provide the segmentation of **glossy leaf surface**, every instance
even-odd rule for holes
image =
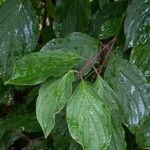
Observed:
[[[67,122],[69,129],[71,135],[74,140],[81,144],[84,150],[93,150],[106,149],[110,143],[111,139],[111,131],[110,114],[109,110],[106,105],[100,98],[96,93],[96,92],[91,89],[84,81],[82,81],[70,99],[70,100],[67,106]]]
[[[91,35],[95,37],[99,37],[101,39],[105,39],[110,37],[118,33],[121,27],[121,26],[123,19],[124,14],[126,7],[126,3],[123,1],[119,2],[115,2],[105,5],[105,9],[101,10],[98,10],[92,17],[90,23],[90,31]]]
[[[87,30],[88,21],[90,16],[90,0],[83,0],[85,1],[77,0],[72,0],[74,1],[66,0],[57,0],[55,10],[54,24],[53,25],[54,30],[57,37],[61,37],[65,36],[69,33],[74,32],[81,32],[85,33]]]
[[[140,44],[144,44],[148,41],[150,41],[150,23],[149,19],[150,11],[150,1],[148,0],[132,0],[128,7],[127,11],[127,15],[125,20],[124,29],[126,37],[126,47],[132,47],[136,46]]]
[[[53,128],[55,124],[55,115],[59,112],[64,108],[72,93],[72,83],[74,79],[72,70],[70,72],[66,74],[60,78],[46,81],[41,87],[39,91],[39,95],[37,99],[36,108],[36,112],[37,118],[41,126],[44,133],[45,138],[47,138]]]
[[[105,78],[109,84],[119,97],[120,103],[119,105],[123,111],[125,120],[125,124],[129,127],[132,132],[135,132],[140,125],[142,125],[147,116],[148,116],[150,108],[150,100],[149,102],[150,97],[148,91],[149,88],[146,80],[144,76],[140,70],[135,66],[131,64],[127,61],[116,56],[112,55],[111,60],[110,60],[106,70],[105,77]]]
[[[110,144],[108,148],[108,150],[126,150],[125,136],[123,127],[122,126],[122,113],[118,106],[118,97],[115,93],[103,79],[99,76],[98,76],[95,83],[93,87],[96,92],[100,97],[107,105],[111,113],[111,117],[112,131],[112,138]]]
[[[10,77],[11,73],[12,75],[13,66],[16,60],[24,55],[33,51],[36,45],[38,37],[39,32],[38,29],[38,20],[36,15],[29,0],[8,0],[4,2],[0,8],[0,59],[0,76],[5,79],[5,78]]]
[[[79,58],[77,54],[70,52],[55,51],[51,51],[49,52],[38,52],[27,55],[22,58],[16,63],[15,67],[14,72],[10,80],[7,81],[7,84],[24,85],[33,85],[38,84],[45,81],[49,76],[53,76],[56,77],[60,76],[64,73],[68,71],[78,62]]]
[[[141,69],[145,76],[149,82],[150,84],[150,44],[146,44],[146,45],[137,46],[134,48],[133,49],[131,54],[130,61],[134,64],[140,69]]]
[[[64,38],[60,38],[54,39],[48,42],[41,50],[42,51],[46,51],[61,50],[66,52],[71,51],[77,53],[82,57],[86,59],[88,59],[95,55],[98,52],[99,48],[99,41],[93,38],[92,37],[82,33],[78,32],[74,32],[74,33],[69,34]],[[80,61],[77,65],[76,64],[77,68],[81,68],[85,62],[85,60],[80,60]]]

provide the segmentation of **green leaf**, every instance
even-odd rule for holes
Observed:
[[[128,7],[127,12],[126,18],[125,20],[124,29],[126,37],[126,47],[132,47],[136,46],[140,44],[144,44],[148,41],[150,40],[150,26],[149,21],[150,7],[150,1],[148,0],[132,0]]]
[[[99,35],[98,35],[100,39],[106,39],[112,36],[117,34],[118,32],[119,34],[119,30],[120,31],[124,16],[123,14],[122,16],[116,17],[107,21],[102,24],[99,30]]]
[[[84,150],[95,150],[106,149],[110,143],[112,134],[111,129],[110,114],[109,110],[106,105],[100,98],[96,93],[96,92],[91,89],[84,81],[82,81],[72,96],[67,106],[67,122],[69,129],[71,135],[74,140],[81,144]]]
[[[36,117],[35,113],[29,113],[27,114],[12,114],[9,116],[10,117],[6,119],[5,124],[5,125],[8,130],[10,129],[15,130],[15,129],[21,131],[32,132],[36,132],[41,131],[41,129],[36,118]]]
[[[138,144],[138,147],[141,149],[146,150],[150,149],[150,114],[144,122],[143,125],[139,127],[138,131],[136,133],[136,140]]]
[[[69,33],[74,32],[84,32],[84,34],[87,30],[87,27],[90,15],[90,0],[83,0],[85,1],[77,0],[72,0],[74,1],[66,0],[57,0],[55,8],[55,14],[53,26],[55,33],[57,37],[61,37],[65,36]]]
[[[150,44],[145,44],[147,45],[142,45],[134,47],[131,54],[130,61],[134,64],[140,69],[141,69],[148,81],[150,82],[150,47],[149,49],[150,45]]]
[[[41,50],[42,51],[47,51],[60,50],[67,52],[69,51],[76,52],[82,57],[86,59],[88,59],[90,58],[98,52],[99,46],[99,41],[93,38],[92,37],[82,33],[78,32],[74,32],[74,33],[69,34],[64,38],[60,38],[54,39],[48,42]],[[85,62],[85,60],[80,60],[80,61],[77,65],[76,64],[77,68],[81,68]]]
[[[69,148],[67,147],[69,147],[72,140],[72,139],[69,133],[68,128],[66,121],[66,109],[64,109],[58,113],[55,118],[55,126],[51,133],[53,141],[53,146],[54,150],[60,150],[58,149],[65,150]]]
[[[13,67],[16,60],[24,55],[33,51],[36,45],[39,33],[38,28],[38,20],[29,0],[6,0],[0,8],[0,36],[0,52],[1,50],[0,57],[0,76],[5,79],[7,79],[12,73]]]
[[[82,150],[82,146],[78,144],[78,143],[73,140],[72,141],[70,145],[69,150]]]
[[[55,115],[62,110],[65,106],[71,95],[72,91],[72,83],[74,79],[72,70],[60,78],[49,80],[42,85],[39,91],[39,95],[37,99],[36,108],[36,112],[37,118],[41,126],[44,133],[45,138],[47,138],[53,128],[55,124]]]
[[[38,84],[45,81],[49,76],[53,76],[56,77],[60,76],[64,73],[68,71],[78,62],[79,58],[77,54],[70,52],[55,51],[51,51],[49,52],[36,52],[25,56],[18,61],[15,66],[13,75],[12,75],[11,79],[6,82],[6,84],[25,85],[33,85]]]
[[[90,31],[91,35],[95,37],[99,37],[101,39],[105,39],[112,36],[116,34],[120,31],[122,22],[124,17],[124,13],[126,8],[126,4],[125,1],[121,1],[119,2],[115,2],[105,5],[105,9],[103,10],[98,10],[92,17],[90,23]]]
[[[122,110],[123,110],[125,122],[125,125],[129,127],[129,129],[133,132],[135,132],[140,125],[142,125],[146,117],[148,116],[150,108],[150,100],[149,102],[150,97],[148,93],[149,86],[144,76],[140,70],[135,66],[131,64],[127,61],[113,55],[112,56],[107,67],[105,75],[105,78],[114,91],[115,91],[119,98],[119,105]]]
[[[109,147],[106,149],[111,150],[126,150],[125,136],[123,127],[122,126],[122,113],[118,106],[118,97],[115,93],[103,79],[99,76],[98,76],[93,88],[100,97],[107,105],[108,106],[111,113],[111,117],[112,131],[112,138]]]

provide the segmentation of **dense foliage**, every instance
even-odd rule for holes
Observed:
[[[131,150],[150,149],[150,0],[0,0],[0,150],[104,150]]]

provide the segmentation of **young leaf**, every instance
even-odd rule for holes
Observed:
[[[78,62],[79,58],[77,54],[71,52],[55,51],[51,51],[49,52],[38,52],[27,55],[22,58],[16,63],[13,75],[12,75],[11,79],[6,82],[7,84],[22,85],[33,85],[38,84],[45,81],[49,76],[53,76],[56,77],[60,76],[64,73],[68,71]]]
[[[33,51],[34,50],[37,43],[38,36],[39,34],[38,19],[31,4],[30,0],[7,0],[1,5],[0,10],[0,76],[5,79],[9,77],[12,73],[14,64],[16,60],[24,55],[29,53]]]
[[[93,88],[100,97],[107,105],[108,106],[111,113],[111,117],[112,131],[112,138],[109,147],[106,149],[111,150],[126,150],[125,136],[123,127],[122,126],[122,113],[118,106],[118,97],[115,93],[103,79],[99,76],[98,76],[95,83]]]
[[[55,8],[55,13],[53,26],[55,33],[57,37],[61,37],[65,36],[69,33],[74,32],[84,32],[84,34],[87,30],[87,27],[90,16],[90,0],[83,0],[85,1],[79,0],[72,0],[74,1],[66,0],[57,0]]]
[[[134,47],[131,54],[130,61],[134,64],[140,69],[142,70],[142,71],[145,75],[145,76],[149,82],[150,84],[150,44],[145,44],[147,45],[142,45]]]
[[[128,7],[127,12],[126,18],[125,20],[124,29],[126,37],[126,47],[132,47],[136,46],[140,44],[144,44],[148,41],[150,41],[150,35],[149,37],[150,31],[149,21],[150,7],[150,1],[148,0],[132,0]]]
[[[125,124],[129,127],[132,132],[136,132],[137,128],[141,125],[142,125],[147,116],[148,116],[150,108],[150,100],[149,102],[150,97],[148,91],[149,88],[146,80],[144,76],[138,68],[127,61],[113,55],[111,58],[106,70],[105,77],[109,84],[119,97],[119,105],[123,111],[125,120]]]
[[[69,51],[77,53],[82,57],[86,59],[90,59],[92,57],[98,52],[99,48],[99,41],[96,39],[95,39],[88,35],[78,32],[73,32],[75,33],[68,34],[66,37],[62,38],[57,38],[50,41],[44,46],[42,47],[41,51],[47,51],[60,50],[67,52]],[[76,63],[77,68],[81,68],[85,62],[85,60],[80,60],[80,61],[77,65]]]
[[[67,122],[69,129],[71,135],[74,140],[81,144],[84,150],[95,150],[106,149],[110,143],[111,139],[112,132],[111,131],[110,114],[109,110],[106,105],[96,93],[96,92],[91,89],[83,80],[72,96],[67,106]]]
[[[36,112],[37,118],[41,126],[44,133],[45,138],[47,138],[53,128],[55,124],[55,115],[62,110],[65,106],[71,95],[72,91],[72,83],[74,79],[72,70],[60,78],[55,79],[46,81],[41,87],[39,91],[39,95],[37,99],[36,108]]]

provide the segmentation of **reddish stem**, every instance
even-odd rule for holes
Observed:
[[[109,52],[108,50],[109,54],[116,40],[116,37],[114,38],[109,42],[105,45],[101,45],[103,46],[102,50],[100,50],[97,54],[87,61],[83,67],[79,72],[80,74],[80,78],[82,78],[83,71],[90,65],[92,64],[92,66],[100,54],[106,50],[110,49],[109,50]],[[104,61],[103,60],[102,67],[103,67],[104,63],[103,65]],[[109,49],[109,45],[111,44],[111,46]]]

